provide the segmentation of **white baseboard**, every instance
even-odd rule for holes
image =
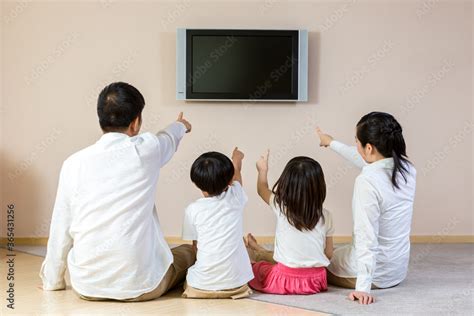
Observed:
[[[474,235],[447,235],[443,236],[439,235],[413,235],[411,238],[412,243],[444,244],[455,243],[474,243]],[[15,245],[47,245],[48,237],[15,237]],[[180,237],[174,236],[169,236],[165,238],[169,244],[187,244],[192,243],[189,241],[183,241]],[[274,241],[274,236],[255,236],[258,242],[264,244],[272,244]],[[334,243],[347,243],[351,242],[352,238],[351,236],[334,236]],[[8,239],[3,236],[0,240],[0,245],[6,245]]]

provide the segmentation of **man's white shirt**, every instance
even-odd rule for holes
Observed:
[[[120,299],[133,298],[151,291],[157,287],[173,260],[171,252],[161,229],[155,207],[156,189],[161,167],[167,163],[176,151],[179,143],[187,130],[183,123],[175,122],[157,134],[145,133],[132,137],[122,133],[106,133],[94,144],[70,156],[62,166],[53,213],[46,257],[41,268],[40,275],[45,290],[56,290],[65,288],[64,274],[67,266],[69,270],[72,287],[79,293],[86,296]]]

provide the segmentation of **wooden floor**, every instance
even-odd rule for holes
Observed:
[[[44,291],[39,288],[41,281],[38,275],[43,258],[19,252],[16,252],[15,263],[15,310],[6,308],[7,271],[6,258],[6,249],[0,249],[1,265],[0,293],[1,293],[0,301],[2,305],[0,309],[0,315],[67,315],[76,315],[80,314],[95,315],[111,314],[116,315],[139,315],[143,314],[166,315],[270,315],[326,315],[299,309],[256,301],[248,299],[236,300],[196,300],[180,298],[180,291],[176,290],[157,300],[147,302],[133,303],[105,302],[90,302],[79,299],[73,292],[69,285],[66,291]]]

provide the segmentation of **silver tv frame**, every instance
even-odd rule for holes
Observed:
[[[186,94],[186,32],[187,28],[177,28],[176,45],[176,100],[197,101],[221,101],[256,102],[304,102],[308,101],[308,31],[303,29],[298,29],[298,87],[298,99],[278,99],[274,100],[268,99],[187,99]]]

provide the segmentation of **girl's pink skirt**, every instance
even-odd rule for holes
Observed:
[[[250,287],[261,292],[275,294],[313,294],[328,290],[327,289],[327,280],[325,267],[295,268],[288,267],[280,263],[275,264],[264,261],[260,261],[252,265],[255,278],[249,282]]]

